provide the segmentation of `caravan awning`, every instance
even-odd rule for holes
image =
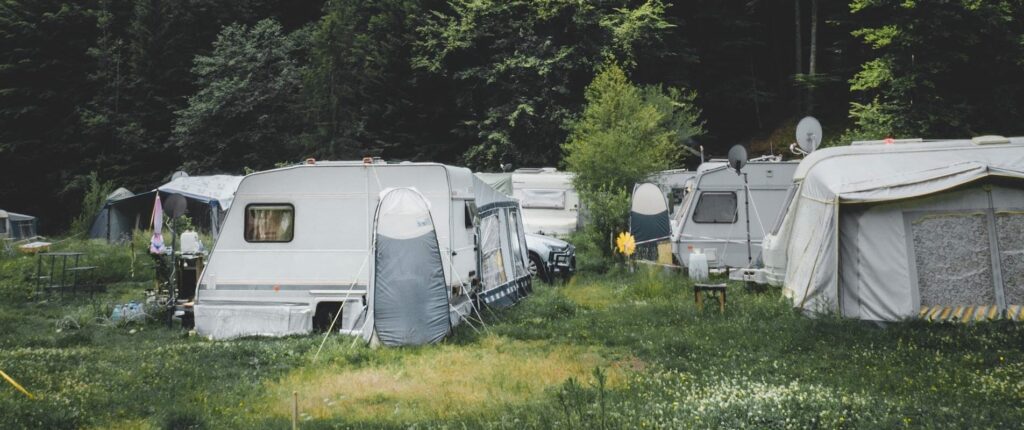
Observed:
[[[175,194],[179,194],[191,199],[198,200],[208,203],[217,202],[222,210],[227,210],[231,205],[236,190],[243,177],[227,175],[213,175],[211,176],[201,176],[181,177],[159,187],[160,192]]]

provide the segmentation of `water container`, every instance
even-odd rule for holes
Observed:
[[[696,282],[701,282],[709,280],[709,268],[706,254],[692,253],[689,256],[689,262],[688,267],[689,277]]]
[[[202,250],[202,245],[196,232],[192,231],[186,231],[180,235],[180,249],[183,254],[196,254]]]

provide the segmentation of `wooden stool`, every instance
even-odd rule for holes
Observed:
[[[703,310],[703,292],[710,292],[718,298],[720,312],[724,313],[726,301],[726,284],[704,284],[696,283],[694,287],[695,302],[698,309]]]

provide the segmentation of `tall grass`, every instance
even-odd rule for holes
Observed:
[[[1018,324],[1002,322],[970,325],[951,325],[908,322],[882,327],[839,318],[809,319],[796,312],[774,291],[754,293],[732,284],[725,313],[710,305],[701,311],[694,306],[690,284],[673,275],[656,271],[614,272],[582,275],[562,287],[535,286],[535,294],[510,310],[485,311],[486,326],[461,326],[444,345],[372,350],[343,336],[331,336],[319,361],[312,361],[319,339],[314,336],[209,342],[153,322],[123,327],[89,323],[88,302],[0,304],[0,367],[40,397],[34,401],[0,385],[0,418],[3,428],[287,428],[292,389],[299,391],[302,428],[896,428],[1016,428],[1024,418],[1024,329]],[[141,285],[122,283],[98,302],[137,293]],[[68,314],[78,323],[62,327],[57,323]]]

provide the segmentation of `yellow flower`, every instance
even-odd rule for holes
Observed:
[[[616,242],[616,246],[618,251],[627,257],[631,255],[635,252],[636,246],[635,238],[631,234],[627,232],[623,232],[617,237]]]

